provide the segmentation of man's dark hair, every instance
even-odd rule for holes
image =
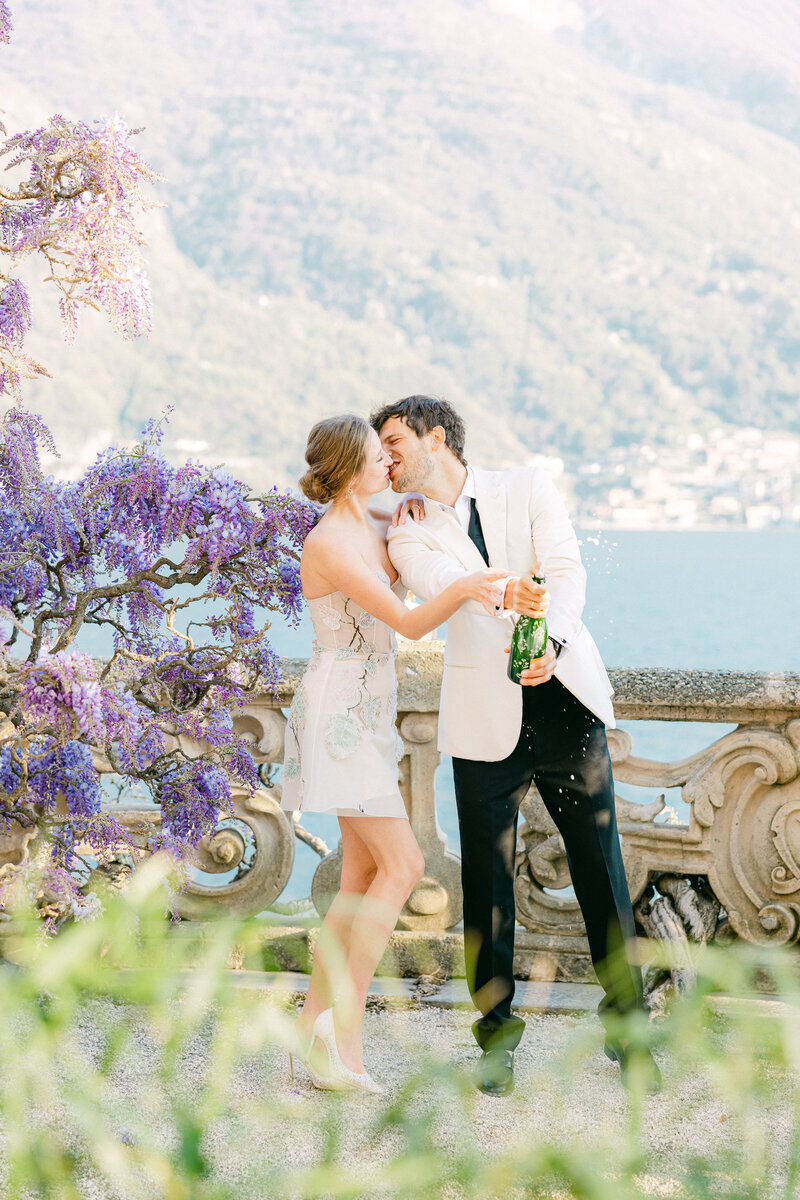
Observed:
[[[463,465],[468,465],[464,453],[465,429],[463,421],[448,402],[440,398],[424,395],[413,395],[382,407],[374,411],[369,418],[371,426],[379,435],[384,424],[390,419],[395,417],[404,421],[415,434],[420,438],[437,426],[444,428],[446,445]]]

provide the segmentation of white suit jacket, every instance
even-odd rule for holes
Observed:
[[[541,564],[552,600],[547,618],[549,633],[564,643],[554,671],[559,681],[608,726],[614,727],[611,685],[595,643],[581,620],[585,599],[585,577],[576,536],[565,506],[547,473],[533,466],[496,472],[474,470],[476,500],[491,566],[524,577],[537,561]],[[468,601],[448,620],[439,721],[439,750],[452,756],[479,761],[497,761],[509,756],[518,741],[522,717],[522,689],[507,678],[507,656],[503,649],[509,645],[514,618],[490,616],[477,601]],[[452,508],[426,498],[424,519],[388,529],[389,555],[405,586],[421,600],[431,599],[457,578],[485,567],[482,556],[461,525]]]

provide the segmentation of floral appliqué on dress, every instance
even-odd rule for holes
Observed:
[[[290,719],[292,720],[296,730],[302,729],[305,723],[307,712],[307,696],[302,681],[296,689],[290,710]]]
[[[348,650],[336,652],[337,660],[349,661],[352,665],[340,681],[335,693],[337,700],[345,706],[346,712],[334,714],[328,721],[325,731],[325,744],[332,758],[339,760],[347,757],[357,749],[365,731],[372,733],[377,729],[383,705],[382,698],[370,695],[369,682],[377,673],[377,660],[389,656],[370,654],[366,657]]]
[[[317,611],[324,624],[329,628],[335,631],[339,630],[342,624],[341,616],[336,609],[330,606],[321,604],[317,606]]]
[[[350,712],[334,714],[328,721],[325,733],[325,745],[332,759],[341,760],[351,755],[357,748],[361,740],[363,731]]]
[[[299,683],[287,718],[283,808],[315,811],[376,812],[381,815],[406,816],[397,784],[395,743],[402,754],[396,726],[396,703],[395,646],[391,628],[364,610],[341,591],[310,601],[316,640],[304,680]],[[377,571],[387,581],[386,572]]]

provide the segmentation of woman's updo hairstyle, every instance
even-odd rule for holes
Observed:
[[[364,418],[351,414],[345,414],[322,420],[313,426],[309,434],[305,454],[308,469],[299,481],[300,488],[309,499],[324,504],[338,497],[348,486],[364,466],[370,426]]]

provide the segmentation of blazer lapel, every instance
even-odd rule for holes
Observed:
[[[490,473],[472,469],[475,481],[476,502],[481,521],[481,527],[492,567],[502,569],[508,566],[506,546],[506,494],[500,483],[495,481]]]
[[[487,567],[483,557],[469,536],[462,528],[453,510],[434,501],[426,500],[426,513],[422,528],[433,534],[439,543],[471,572]],[[485,540],[491,557],[490,543],[485,533]]]

